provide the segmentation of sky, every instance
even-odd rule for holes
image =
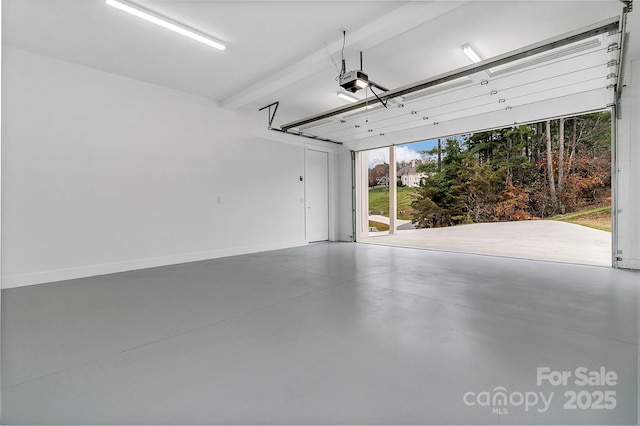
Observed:
[[[422,159],[421,150],[429,150],[437,146],[437,139],[430,140],[401,145],[396,146],[396,158],[397,162],[408,162],[414,159]],[[368,166],[371,168],[378,164],[388,163],[389,159],[389,148],[381,148],[368,151]]]

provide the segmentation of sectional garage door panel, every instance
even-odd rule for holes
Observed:
[[[620,33],[614,31],[600,34],[478,72],[468,74],[432,87],[390,99],[385,107],[378,103],[295,127],[290,130],[309,136],[340,142],[352,150],[360,150],[418,141],[435,137],[441,137],[518,124],[565,115],[577,114],[606,108],[613,103],[620,56]]]

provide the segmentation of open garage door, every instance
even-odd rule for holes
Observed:
[[[439,137],[444,137],[604,109],[613,103],[619,74],[620,44],[619,18],[614,18],[547,40],[422,81],[376,95],[372,94],[364,100],[283,125],[283,131],[344,144],[354,151],[401,144]]]
[[[436,77],[382,93],[374,93],[362,101],[282,125],[281,130],[309,137],[342,143],[362,156],[367,149],[394,146],[436,138],[476,133],[482,131],[611,109],[616,101],[621,68],[621,54],[620,19],[613,18],[602,22],[489,59],[476,58],[477,63]],[[357,240],[368,237],[370,208],[366,197],[357,197]],[[397,197],[395,188],[395,161],[388,173],[390,205]],[[367,174],[366,159],[360,157],[358,175]],[[395,215],[390,215],[389,220],[394,231]],[[367,192],[361,188],[360,194]]]

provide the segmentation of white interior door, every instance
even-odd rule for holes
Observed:
[[[306,237],[309,242],[320,241],[325,241],[329,239],[329,212],[328,153],[314,150],[306,150]]]

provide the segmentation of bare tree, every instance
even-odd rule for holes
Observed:
[[[564,186],[564,164],[565,132],[565,119],[560,117],[559,124],[559,139],[558,162],[558,179],[557,188],[559,204],[559,207],[562,212],[563,209],[562,201],[562,197]]]
[[[573,161],[575,157],[577,141],[578,141],[577,130],[577,117],[573,119],[572,139],[571,139],[570,152],[567,167],[567,174],[571,174],[573,167]],[[582,134],[582,130],[581,128],[580,134]]]
[[[507,165],[506,176],[506,181],[510,186],[513,182],[513,176],[511,164],[511,152],[513,148],[513,143],[512,138],[511,136],[507,138],[506,163]]]
[[[557,199],[555,181],[554,177],[553,160],[551,139],[551,135],[550,120],[546,120],[546,138],[547,160],[547,170],[550,192],[552,207],[554,211],[557,209]]]

